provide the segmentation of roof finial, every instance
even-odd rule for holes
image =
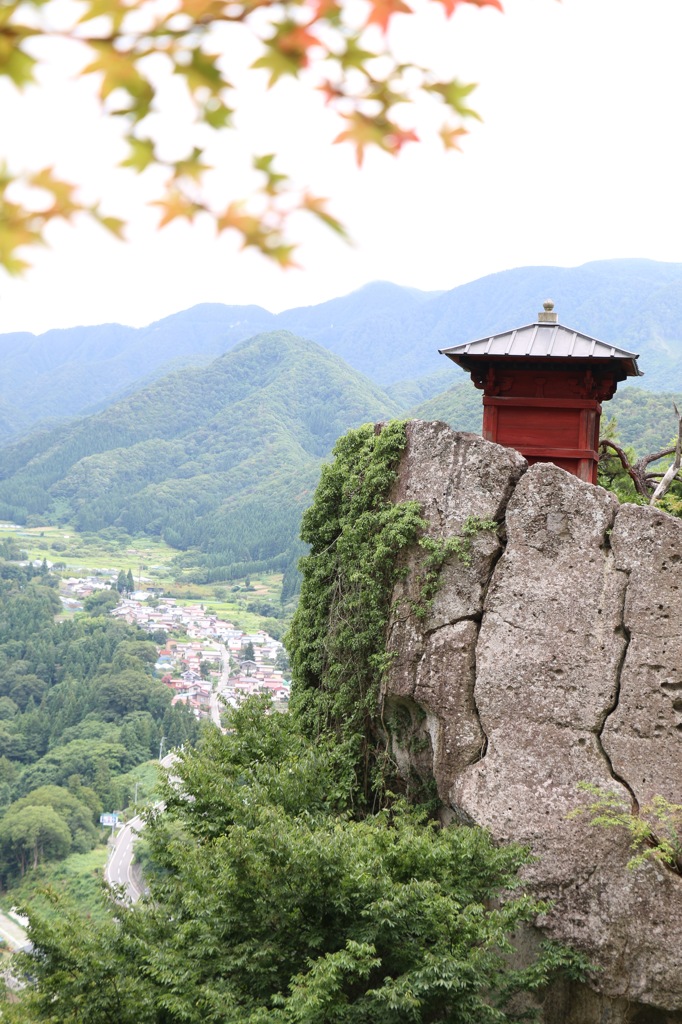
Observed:
[[[543,304],[543,310],[538,315],[538,323],[558,323],[558,314],[554,310],[554,302],[550,299],[546,299]]]

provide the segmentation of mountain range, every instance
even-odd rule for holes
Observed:
[[[111,526],[163,536],[204,579],[226,579],[262,568],[284,569],[296,562],[300,513],[309,504],[323,461],[339,435],[357,424],[400,416],[444,420],[457,429],[481,430],[481,396],[464,373],[437,355],[436,347],[533,321],[543,296],[556,296],[561,321],[640,352],[650,388],[622,386],[603,412],[616,418],[620,440],[648,453],[666,446],[675,431],[674,392],[650,389],[657,383],[682,391],[682,333],[673,314],[677,302],[682,313],[682,265],[616,260],[575,269],[531,268],[496,275],[445,293],[428,293],[377,283],[330,303],[275,315],[257,307],[199,306],[139,330],[112,325],[28,335],[0,335],[4,362],[0,410],[4,410],[5,441],[0,450],[0,517],[28,523],[65,522],[87,532]],[[305,338],[281,327],[287,323],[306,334]]]
[[[437,353],[440,348],[532,322],[546,297],[554,298],[561,323],[640,353],[645,376],[640,385],[649,390],[682,390],[682,264],[637,260],[614,260],[590,263],[578,268],[526,267],[494,274],[445,292],[425,292],[377,281],[350,294],[321,304],[273,314],[258,306],[199,305],[139,329],[113,324],[50,331],[38,336],[27,333],[0,334],[0,439],[14,437],[42,422],[51,423],[96,411],[176,368],[204,365],[253,335],[283,329],[318,343],[379,384],[403,406],[416,405],[451,386],[456,370]]]
[[[251,562],[270,568],[284,568],[294,555],[301,511],[309,504],[318,479],[320,462],[343,432],[360,423],[397,416],[401,408],[378,387],[331,353],[312,343],[282,331],[260,334],[203,367],[178,369],[93,415],[35,433],[0,450],[0,518],[36,522],[41,518],[71,523],[80,531],[95,531],[114,524],[134,533],[160,534],[177,549],[199,548],[202,555],[191,558],[222,578]]]

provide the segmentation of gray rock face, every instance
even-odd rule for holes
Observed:
[[[396,759],[406,777],[433,774],[441,799],[455,819],[485,824],[498,839],[528,842],[539,858],[528,870],[528,881],[539,895],[553,900],[553,909],[540,926],[552,937],[583,949],[601,968],[594,989],[550,998],[543,1011],[545,1024],[650,1021],[682,1021],[682,877],[650,862],[633,871],[626,866],[631,854],[627,835],[590,826],[587,817],[566,817],[585,800],[577,785],[585,781],[616,792],[625,806],[644,809],[655,794],[682,803],[682,522],[654,509],[619,505],[613,496],[548,464],[527,468],[519,454],[438,424],[412,422],[394,497],[420,500],[435,540],[459,534],[469,515],[498,521],[497,536],[485,529],[472,538],[470,565],[454,557],[445,564],[437,596],[427,608],[421,600],[424,552],[417,548],[409,554],[406,579],[394,591],[388,644],[395,658],[385,686],[384,711]],[[569,1007],[586,1006],[580,1017]]]

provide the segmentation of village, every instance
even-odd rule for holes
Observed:
[[[225,706],[236,707],[247,697],[256,694],[268,694],[277,710],[287,710],[290,692],[290,679],[284,677],[288,664],[283,644],[261,630],[247,633],[196,604],[184,605],[156,590],[136,590],[122,598],[109,614],[152,635],[164,633],[168,639],[158,645],[158,656],[154,669],[161,680],[173,693],[172,704],[184,703],[197,718],[211,718],[217,726],[221,725],[220,712]],[[72,577],[63,581],[61,598],[66,608],[77,611],[85,598],[98,591],[109,589],[109,578],[97,576]]]

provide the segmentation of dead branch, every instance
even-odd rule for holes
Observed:
[[[634,466],[630,463],[626,453],[618,444],[609,439],[601,439],[599,443],[599,449],[611,448],[619,459],[622,465],[633,481],[637,493],[644,497],[648,497],[650,492],[646,484],[646,480],[644,475],[640,470],[640,462],[636,463]]]
[[[682,460],[682,417],[675,403],[673,405],[678,423],[678,433],[674,460],[653,493],[650,500],[650,505],[652,505],[658,500],[665,495],[680,468]]]
[[[607,448],[618,458],[623,468],[632,479],[636,492],[653,504],[665,495],[679,471],[682,461],[682,417],[674,402],[673,404],[678,422],[678,435],[676,447],[670,448],[643,456],[634,463],[631,463],[624,449],[611,439],[600,439],[599,446],[603,457],[608,456]],[[664,474],[648,470],[651,464],[674,453],[675,458],[672,464]]]

